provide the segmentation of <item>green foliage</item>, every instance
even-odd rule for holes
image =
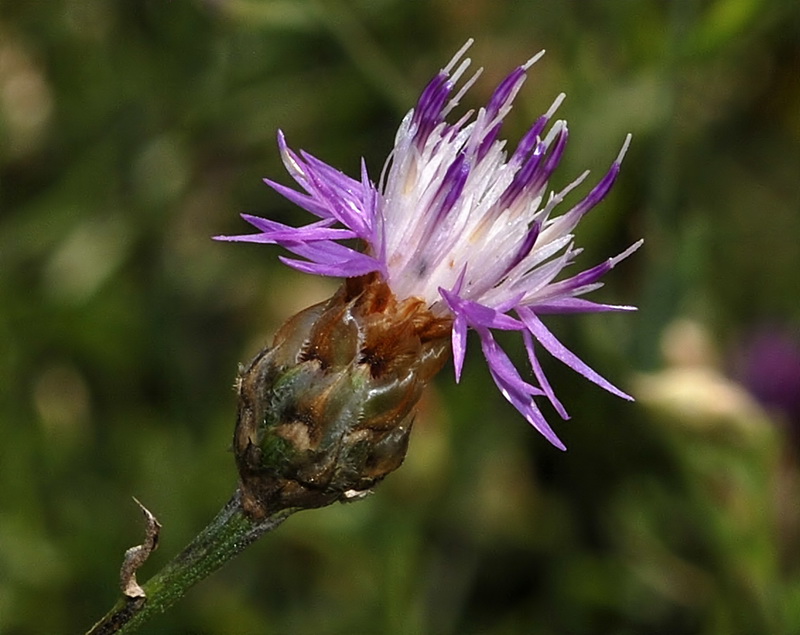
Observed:
[[[260,183],[263,176],[287,183],[276,149],[275,132],[353,175],[362,154],[376,180],[399,122],[426,81],[469,36],[477,39],[470,56],[487,71],[464,101],[467,108],[481,105],[504,72],[546,47],[508,123],[511,140],[563,90],[569,95],[560,112],[571,124],[571,142],[553,185],[564,185],[587,167],[601,174],[630,130],[635,137],[614,192],[579,230],[589,265],[643,236],[647,242],[597,297],[641,306],[637,315],[553,318],[547,322],[592,365],[641,397],[635,405],[620,402],[553,363],[547,369],[573,420],[556,425],[570,452],[553,451],[498,395],[478,358],[468,358],[461,386],[453,386],[446,367],[417,421],[406,463],[365,502],[300,514],[188,594],[150,633],[495,633],[741,633],[770,635],[800,631],[800,572],[797,447],[722,370],[707,362],[688,402],[682,366],[659,352],[666,326],[685,315],[710,326],[713,350],[729,356],[748,329],[767,319],[800,331],[800,192],[800,92],[797,88],[799,9],[787,0],[567,0],[556,2],[274,0],[143,1],[56,0],[0,5],[0,632],[15,635],[82,632],[113,604],[123,551],[141,540],[140,514],[129,497],[137,496],[164,524],[161,547],[140,573],[143,580],[180,549],[227,501],[237,482],[230,444],[235,418],[236,362],[249,360],[289,315],[330,295],[333,286],[283,269],[271,248],[213,243],[209,236],[244,231],[236,213],[246,210],[296,225],[300,213]]]

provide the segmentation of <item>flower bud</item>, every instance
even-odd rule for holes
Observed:
[[[252,517],[262,517],[288,507],[314,508],[363,494],[403,462],[417,402],[425,385],[445,363],[450,347],[451,318],[434,315],[417,297],[399,301],[376,273],[347,280],[331,299],[311,307],[290,318],[277,332],[272,346],[261,351],[238,377],[239,409],[233,448],[241,480],[244,508]]]

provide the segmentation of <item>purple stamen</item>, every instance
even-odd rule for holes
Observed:
[[[492,95],[486,109],[487,115],[489,121],[493,120],[498,114],[502,108],[514,95],[526,78],[526,73],[524,67],[518,67],[503,80],[497,87]]]
[[[527,257],[533,248],[541,231],[541,224],[538,220],[533,222],[527,233],[516,254],[503,273],[503,277],[505,276]]]
[[[421,95],[415,110],[414,121],[417,125],[415,140],[419,146],[423,145],[432,131],[442,120],[442,112],[453,87],[448,75],[444,73],[440,73],[431,81]]]
[[[485,158],[496,139],[502,126],[500,121],[489,130],[481,140],[476,153],[476,161],[479,162]]]
[[[566,124],[563,124],[557,138],[555,146],[550,153],[545,163],[537,173],[531,177],[530,181],[525,188],[528,191],[537,191],[545,186],[554,170],[557,166],[565,149],[568,137],[568,130]]]
[[[536,174],[537,170],[545,155],[547,148],[544,142],[539,142],[523,166],[515,175],[511,183],[499,199],[497,208],[501,211],[509,207],[521,196],[524,191],[528,190],[528,185]]]
[[[446,191],[444,198],[438,208],[435,215],[435,223],[440,223],[451,210],[460,198],[470,173],[470,165],[465,155],[462,151],[448,169],[435,199],[440,199],[442,193]]]
[[[542,115],[537,120],[525,134],[520,141],[511,158],[509,163],[514,163],[521,162],[530,151],[538,146],[540,142],[539,138],[550,118],[546,115]]]
[[[583,216],[603,199],[610,190],[614,183],[620,171],[620,165],[615,162],[603,178],[594,187],[585,198],[567,213],[570,217],[575,216],[579,218]]]

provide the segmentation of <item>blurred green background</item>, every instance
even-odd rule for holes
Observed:
[[[573,419],[566,423],[542,406],[570,451],[559,453],[533,432],[497,392],[479,355],[469,357],[461,386],[454,386],[449,365],[426,395],[406,464],[364,502],[301,513],[195,589],[145,632],[215,634],[561,634],[800,633],[800,493],[797,442],[800,434],[800,5],[792,0],[328,1],[57,0],[0,3],[0,634],[82,633],[112,605],[123,551],[142,540],[143,521],[130,496],[139,497],[164,523],[161,546],[140,574],[146,579],[215,514],[236,486],[230,443],[235,414],[233,376],[289,315],[332,293],[335,283],[286,270],[271,247],[214,243],[210,235],[248,231],[236,214],[244,211],[299,225],[307,218],[262,184],[262,176],[288,183],[274,141],[279,126],[292,144],[356,175],[361,155],[377,179],[400,119],[428,80],[470,36],[477,39],[470,55],[486,72],[464,101],[464,108],[481,106],[504,74],[544,47],[548,52],[532,71],[505,129],[513,142],[562,90],[569,96],[558,114],[570,121],[571,143],[551,186],[562,187],[587,167],[599,179],[629,131],[635,136],[614,191],[578,230],[587,267],[644,236],[646,247],[613,273],[594,299],[640,305],[639,314],[549,318],[548,324],[590,364],[639,398],[634,405],[617,400],[551,360],[542,361]],[[514,356],[524,358],[517,341],[504,341]]]

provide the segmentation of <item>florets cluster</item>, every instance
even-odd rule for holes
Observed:
[[[355,180],[307,153],[289,149],[281,132],[277,140],[285,167],[304,193],[266,179],[270,187],[320,219],[304,227],[293,227],[251,215],[242,215],[259,233],[219,239],[278,244],[300,258],[280,257],[285,264],[306,273],[351,278],[377,272],[398,299],[419,298],[433,314],[452,318],[451,336],[457,381],[461,376],[469,329],[476,330],[492,376],[500,391],[538,431],[559,448],[564,448],[533,399],[544,395],[564,419],[568,416],[541,369],[535,350],[537,345],[602,388],[628,400],[632,398],[596,373],[558,341],[540,319],[543,314],[633,310],[633,307],[598,304],[581,297],[601,286],[600,277],[641,246],[641,240],[619,255],[569,277],[560,276],[582,250],[574,246],[573,231],[585,214],[604,198],[617,177],[630,136],[603,178],[577,203],[561,215],[555,212],[567,193],[584,181],[588,171],[559,192],[548,191],[548,182],[566,147],[568,132],[566,121],[552,119],[564,96],[560,94],[548,111],[536,120],[511,153],[498,135],[529,70],[541,53],[514,70],[499,84],[485,107],[468,112],[450,124],[448,117],[481,73],[476,72],[457,89],[471,62],[464,57],[470,40],[427,85],[414,108],[404,117],[396,136],[395,145],[376,185],[370,178],[362,160],[361,177]],[[493,330],[519,331],[523,337],[535,383],[527,382],[495,340]],[[352,247],[354,237],[365,249]]]

